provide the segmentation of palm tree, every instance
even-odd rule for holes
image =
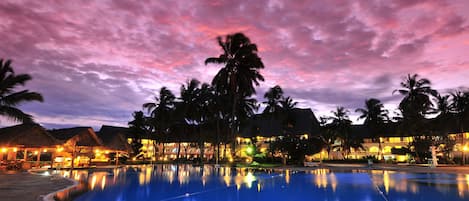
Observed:
[[[378,158],[381,158],[382,154],[381,141],[379,138],[380,134],[385,131],[384,130],[383,126],[389,119],[388,115],[388,111],[384,109],[384,107],[380,100],[372,98],[365,101],[365,108],[359,108],[355,111],[361,114],[357,119],[364,119],[364,125],[371,131],[374,141],[378,141],[378,145],[379,149]]]
[[[460,132],[464,133],[467,128],[465,128],[465,122],[469,122],[469,91],[456,91],[452,93],[451,92],[452,101],[453,99],[452,104],[450,104],[452,112],[456,115],[456,119]],[[464,166],[466,157],[465,158],[465,153],[466,152],[462,151],[462,163]],[[463,134],[462,141],[462,145],[465,146],[465,138],[464,134]]]
[[[282,88],[278,85],[276,85],[268,90],[264,95],[264,98],[268,99],[262,103],[268,104],[267,105],[263,112],[265,114],[269,113],[270,114],[274,114],[278,113],[281,109],[280,102],[283,97],[283,92]]]
[[[239,101],[244,98],[255,94],[255,90],[254,85],[259,86],[259,82],[264,80],[263,76],[260,73],[260,69],[264,69],[264,65],[257,53],[257,46],[249,41],[251,40],[242,33],[238,33],[226,36],[225,41],[220,37],[217,38],[219,44],[223,51],[223,53],[217,57],[210,57],[205,60],[205,64],[211,63],[224,65],[215,76],[212,81],[212,84],[218,94],[229,96],[231,107],[231,137],[234,143],[234,139],[236,131],[236,126],[239,119],[236,115],[237,106]]]
[[[165,149],[164,144],[165,139],[167,136],[171,121],[171,116],[174,109],[174,105],[175,97],[173,93],[165,87],[161,87],[159,94],[159,98],[155,96],[155,102],[150,102],[143,104],[143,108],[148,110],[149,115],[150,113],[151,120],[150,124],[152,128],[156,135],[156,137],[163,145],[162,155],[164,156]]]
[[[433,119],[437,122],[432,130],[441,132],[441,134],[447,134],[447,133],[449,129],[448,125],[449,123],[452,110],[450,100],[450,95],[445,95],[437,94],[434,98],[434,103],[435,101],[434,107],[431,108],[430,111],[431,114],[437,114],[437,116]]]
[[[181,141],[186,136],[181,136],[188,132],[188,128],[192,127],[193,129],[198,119],[199,113],[197,102],[197,98],[199,89],[200,82],[196,79],[192,79],[186,83],[181,86],[180,91],[180,97],[176,98],[179,100],[176,103],[175,112],[177,117],[173,118],[183,129],[182,135],[177,137],[178,144],[177,159],[179,159],[181,147]]]
[[[144,114],[142,111],[136,111],[131,115],[133,116],[133,120],[129,122],[128,123],[132,136],[132,141],[131,145],[132,149],[133,150],[135,155],[138,155],[141,151],[141,147],[143,146],[141,142],[142,136],[147,136],[149,133],[150,128],[149,127],[148,123],[148,119]]]
[[[332,120],[331,125],[331,127],[341,142],[340,145],[344,156],[347,157],[349,152],[350,152],[350,148],[357,148],[361,146],[361,144],[356,142],[356,140],[351,136],[350,135],[351,123],[352,123],[348,115],[349,111],[347,110],[343,107],[337,107],[335,111],[332,111],[333,115],[330,119]]]
[[[428,113],[431,108],[432,104],[430,97],[434,96],[438,93],[431,88],[431,82],[427,79],[423,78],[419,78],[417,74],[412,75],[408,74],[404,81],[400,82],[401,89],[397,89],[393,91],[393,94],[397,92],[404,96],[402,100],[399,105],[399,109],[401,110],[403,118],[404,123],[408,125],[404,127],[408,127],[410,132],[421,132],[423,128],[423,121],[425,117]]]
[[[26,102],[36,101],[43,102],[43,98],[41,94],[27,90],[15,91],[15,88],[21,85],[24,86],[26,82],[32,79],[30,75],[26,74],[16,74],[11,66],[12,61],[0,59],[0,116],[4,116],[14,121],[26,123],[29,122],[33,122],[33,119],[31,115],[25,113],[19,109],[17,107],[23,103]]]

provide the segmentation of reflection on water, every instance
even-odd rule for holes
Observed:
[[[383,200],[383,195],[388,200],[412,201],[417,200],[435,201],[440,200],[450,200],[454,201],[469,200],[469,175],[461,174],[419,174],[377,170],[363,170],[348,172],[334,172],[327,169],[315,169],[307,172],[262,170],[223,167],[218,168],[208,165],[201,167],[193,167],[189,165],[148,165],[105,170],[96,170],[90,171],[84,170],[64,171],[59,174],[82,182],[81,187],[91,191],[76,199],[81,201],[113,200],[117,201],[158,200],[257,200],[304,200],[309,197],[314,197],[320,200],[351,201],[360,201]]]

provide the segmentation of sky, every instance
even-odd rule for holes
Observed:
[[[203,64],[206,58],[220,55],[221,50],[216,41],[216,37],[238,32],[242,32],[256,44],[265,67],[260,73],[266,78],[257,89],[258,100],[263,102],[263,95],[268,88],[279,85],[284,89],[285,95],[292,97],[301,108],[311,108],[317,117],[327,115],[338,106],[345,106],[350,112],[350,118],[358,124],[355,108],[363,107],[366,98],[379,98],[391,112],[403,97],[392,93],[407,74],[417,74],[432,81],[432,86],[443,94],[455,89],[469,86],[469,3],[465,0],[437,0],[433,1],[417,0],[369,0],[351,1],[335,0],[313,1],[264,0],[248,1],[223,1],[209,0],[187,1],[144,0],[138,1],[54,1],[2,0],[0,4],[0,58],[13,59],[13,67],[16,73],[28,73],[34,78],[24,87],[42,94],[46,100],[42,103],[27,103],[19,107],[34,116],[36,121],[48,128],[58,128],[74,126],[89,126],[98,128],[102,125],[126,126],[133,111],[142,110],[142,104],[151,101],[159,89],[164,85],[178,95],[180,86],[193,77],[209,83],[221,66]],[[0,119],[0,126],[16,124],[5,119]]]

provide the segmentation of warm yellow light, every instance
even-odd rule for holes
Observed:
[[[107,150],[106,149],[105,154],[109,154],[109,151]]]
[[[38,151],[36,151],[35,150],[34,155],[37,155],[38,153]]]
[[[7,152],[7,148],[3,148],[0,150],[4,153]]]
[[[13,152],[17,152],[17,148],[15,148],[17,147],[13,148]]]
[[[101,150],[97,149],[96,148],[95,153],[99,153],[100,151]]]
[[[59,147],[55,150],[58,152],[62,152],[63,151],[63,147]]]
[[[233,162],[233,158],[229,158],[229,162]]]
[[[47,149],[44,149],[43,152],[47,152]]]
[[[465,152],[469,150],[467,149],[469,149],[467,145],[466,144],[463,148],[463,152],[464,150]]]
[[[136,161],[136,158],[135,157],[131,160]]]

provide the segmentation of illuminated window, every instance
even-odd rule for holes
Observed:
[[[375,146],[373,146],[369,148],[369,152],[378,153],[379,152],[379,148]]]

